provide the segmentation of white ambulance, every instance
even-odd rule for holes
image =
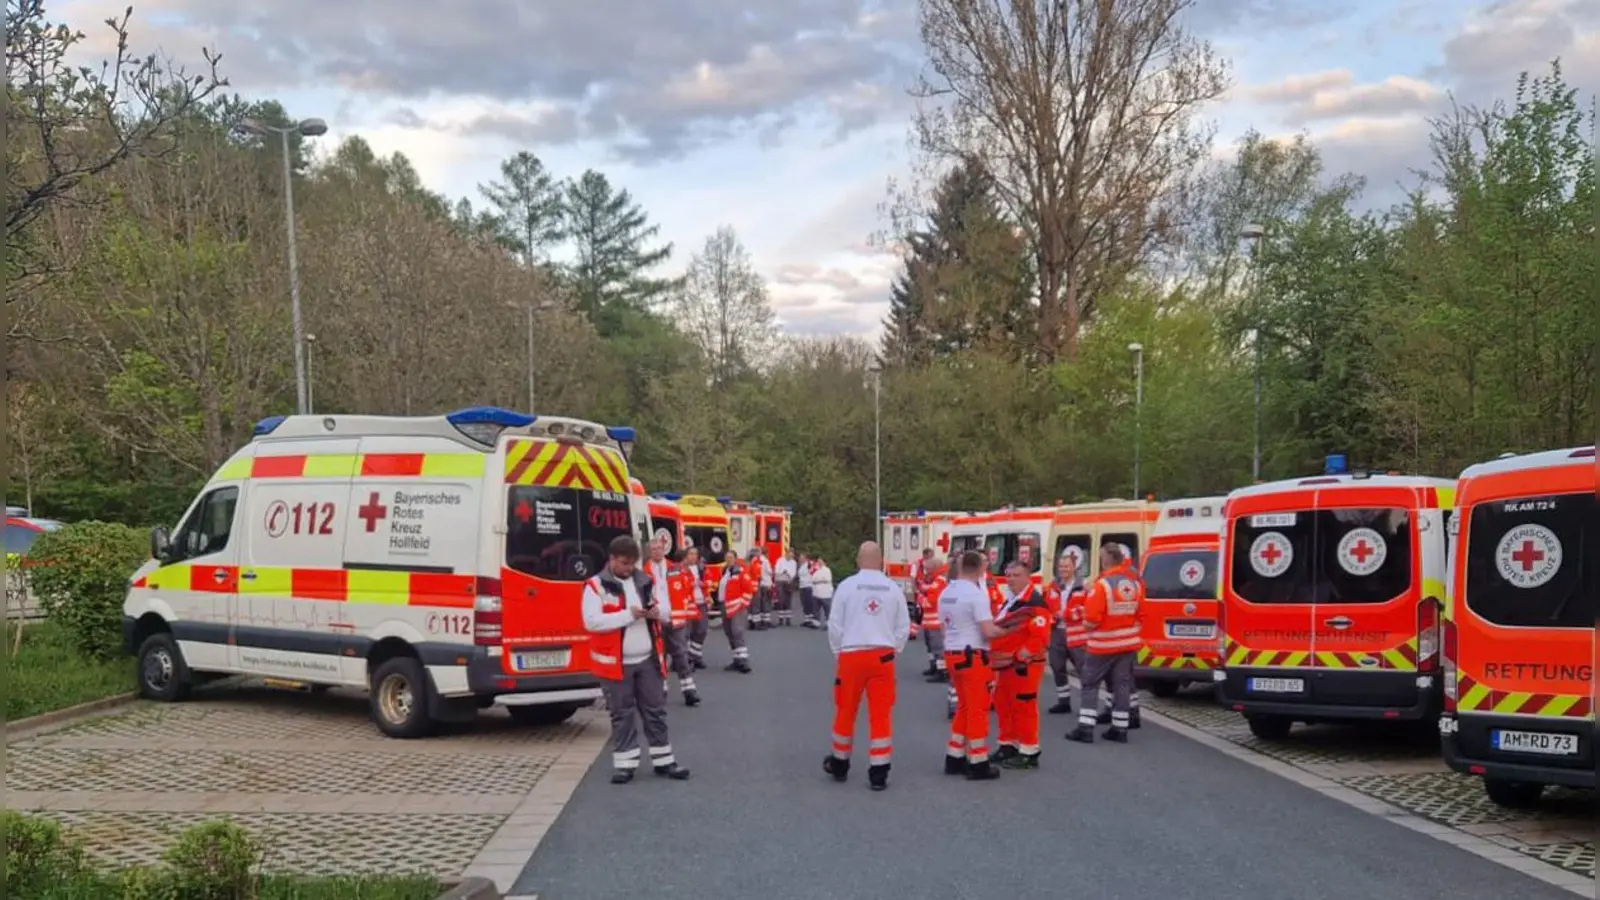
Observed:
[[[171,534],[159,527],[152,535],[152,559],[135,573],[124,607],[124,640],[138,659],[139,691],[151,700],[178,701],[199,677],[245,674],[293,687],[342,686],[368,688],[372,716],[383,733],[403,738],[427,735],[437,723],[469,721],[481,709],[498,703],[524,724],[561,722],[600,695],[581,615],[582,583],[604,566],[613,537],[649,535],[648,498],[630,495],[627,458],[635,438],[633,429],[479,406],[429,418],[338,415],[276,416],[257,424],[253,440],[219,468]]]

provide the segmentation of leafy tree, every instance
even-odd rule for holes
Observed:
[[[676,285],[670,280],[653,277],[648,273],[671,257],[672,245],[646,247],[659,235],[659,226],[648,223],[647,216],[628,191],[614,189],[604,175],[592,169],[566,184],[565,226],[575,247],[576,260],[569,268],[570,287],[578,307],[604,336],[617,333],[626,310],[638,312],[650,309],[653,303],[666,297]]]
[[[544,259],[548,248],[565,238],[561,189],[536,155],[527,151],[521,151],[501,163],[502,180],[479,186],[479,191],[492,208],[491,219],[503,244],[518,255],[525,266],[532,266]]]
[[[701,251],[692,257],[683,283],[674,303],[677,325],[686,332],[710,368],[712,390],[721,390],[746,373],[773,345],[775,334],[774,316],[764,282],[732,228],[723,226],[707,239]]]

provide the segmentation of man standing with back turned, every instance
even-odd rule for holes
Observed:
[[[642,756],[638,741],[638,726],[641,719],[654,773],[675,780],[686,780],[691,772],[677,764],[668,738],[662,628],[671,624],[670,610],[664,598],[655,598],[652,580],[637,570],[641,548],[633,538],[622,534],[611,541],[607,567],[586,582],[582,598],[582,616],[590,637],[591,669],[601,682],[611,721],[613,740],[613,784],[625,784],[633,780]]]
[[[831,754],[824,759],[823,770],[842,783],[848,777],[856,719],[863,694],[867,699],[869,726],[869,785],[874,792],[886,789],[892,754],[892,712],[896,697],[895,658],[909,639],[910,619],[900,588],[882,572],[883,560],[878,543],[864,542],[858,550],[858,571],[838,586],[828,620],[829,643],[837,659],[834,686],[835,709]]]
[[[1092,743],[1097,720],[1099,689],[1102,682],[1108,683],[1111,691],[1110,727],[1103,736],[1108,740],[1126,744],[1130,722],[1130,707],[1134,689],[1134,669],[1137,653],[1143,642],[1139,614],[1145,587],[1120,546],[1107,542],[1100,549],[1101,575],[1088,595],[1084,610],[1084,619],[1088,629],[1086,665],[1082,677],[1078,727],[1064,736],[1074,742]]]
[[[993,609],[987,591],[981,585],[987,570],[987,560],[982,552],[968,550],[960,554],[957,576],[939,595],[939,613],[943,627],[947,668],[956,694],[956,703],[945,761],[945,774],[963,775],[972,780],[989,780],[1000,777],[989,758],[989,721],[992,699],[990,689],[990,641],[1007,633],[993,622]]]

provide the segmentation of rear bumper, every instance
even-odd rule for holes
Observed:
[[[1437,676],[1406,672],[1323,670],[1300,668],[1234,668],[1217,671],[1218,700],[1224,707],[1249,715],[1272,715],[1304,720],[1386,720],[1417,721],[1437,716],[1442,706],[1442,695]],[[1257,692],[1250,689],[1251,678],[1299,679],[1306,689],[1298,694]]]
[[[1446,762],[1456,772],[1499,780],[1592,789],[1596,788],[1595,723],[1587,719],[1559,719],[1467,714],[1442,717],[1441,722],[1441,746]],[[1490,743],[1491,731],[1498,728],[1576,735],[1580,752],[1575,756],[1556,759],[1542,759],[1531,754],[1502,752],[1493,749]]]
[[[1134,671],[1136,679],[1143,681],[1164,682],[1210,683],[1213,679],[1213,670],[1209,664],[1204,668],[1187,668],[1183,669],[1143,666],[1136,666]]]
[[[532,675],[514,675],[506,673],[503,668],[503,656],[489,656],[485,648],[480,648],[467,661],[467,685],[472,695],[493,697],[507,705],[528,705],[538,703],[590,700],[600,696],[600,680],[589,672],[568,672]],[[543,695],[563,695],[551,698]]]

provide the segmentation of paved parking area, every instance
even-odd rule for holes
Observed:
[[[1451,772],[1441,759],[1437,735],[1425,728],[1409,728],[1384,724],[1296,726],[1287,741],[1265,742],[1250,733],[1241,715],[1219,708],[1205,690],[1196,690],[1166,701],[1143,695],[1140,702],[1147,708],[1236,745],[1306,771],[1439,824],[1475,836],[1568,871],[1595,879],[1597,839],[1595,797],[1592,792],[1551,788],[1538,809],[1524,812],[1500,808],[1487,799],[1480,780]]]
[[[58,819],[86,842],[90,854],[111,864],[153,864],[179,830],[224,815],[251,831],[263,843],[269,869],[310,874],[414,871],[439,876],[462,876],[469,868],[525,862],[600,748],[608,730],[602,713],[586,709],[561,726],[534,729],[515,725],[499,710],[483,713],[476,724],[430,740],[402,742],[381,736],[367,717],[365,696],[337,691],[313,695],[227,685],[202,691],[191,701],[176,705],[142,704],[49,732],[18,738],[8,744],[6,786],[8,806]]]

